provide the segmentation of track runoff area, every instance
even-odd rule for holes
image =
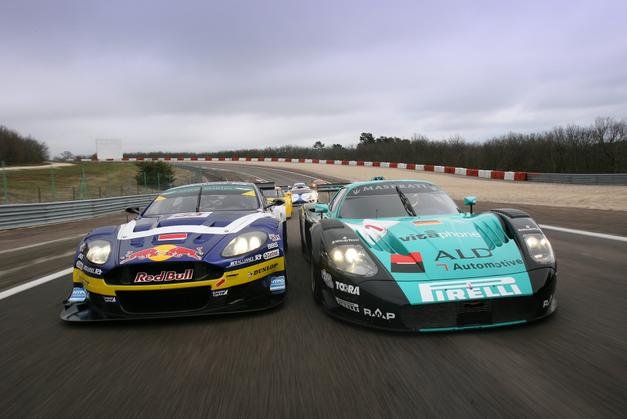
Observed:
[[[324,314],[311,300],[306,263],[300,255],[297,216],[289,221],[290,252],[288,256],[289,294],[283,308],[257,315],[150,322],[134,322],[98,327],[68,327],[58,320],[61,302],[68,292],[71,267],[1,290],[0,331],[2,335],[0,366],[4,372],[0,408],[9,416],[63,415],[123,411],[130,415],[224,416],[265,415],[290,416],[303,413],[317,417],[459,415],[482,417],[507,414],[516,415],[620,416],[625,411],[624,379],[616,366],[625,365],[624,297],[625,237],[559,226],[559,213],[543,225],[555,249],[559,265],[558,295],[560,308],[554,317],[532,325],[492,331],[421,335],[383,333],[338,322]],[[204,169],[228,171],[243,180],[275,180],[279,185],[314,179],[316,174],[278,168],[215,166],[207,164]],[[82,234],[76,234],[73,240],[32,243],[0,251],[0,258],[16,258],[22,254],[36,254],[40,259],[70,252]]]

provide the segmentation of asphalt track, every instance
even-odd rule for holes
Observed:
[[[333,320],[314,305],[310,295],[306,264],[300,254],[297,217],[289,222],[288,302],[278,309],[253,315],[73,326],[64,324],[58,318],[62,300],[68,294],[70,278],[66,276],[0,300],[0,417],[435,417],[447,416],[480,417],[623,417],[627,409],[627,294],[625,285],[627,243],[547,230],[558,258],[560,279],[558,286],[559,310],[552,318],[534,324],[495,330],[444,334],[401,334],[381,332]],[[88,221],[0,232],[0,290],[67,268],[78,236],[95,226],[126,221],[124,215],[118,214]],[[309,179],[302,174],[265,168],[247,168],[221,174],[243,180],[252,176],[287,183]],[[541,223],[569,227],[569,209],[527,208]],[[577,214],[588,230],[618,234],[605,213]],[[28,247],[35,243],[53,241],[42,246]]]

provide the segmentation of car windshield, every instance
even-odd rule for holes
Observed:
[[[344,218],[357,218],[355,219],[390,217],[400,217],[409,216],[409,210],[405,207],[401,195],[406,197],[416,215],[457,214],[458,210],[453,200],[436,186],[425,182],[384,182],[386,183],[367,184],[356,187],[350,190],[340,208],[339,217]]]
[[[255,190],[252,185],[243,185],[221,184],[213,185],[198,185],[170,190],[162,193],[148,206],[143,215],[147,217],[169,214],[192,212],[213,211],[228,211],[255,210],[259,208],[259,204]]]

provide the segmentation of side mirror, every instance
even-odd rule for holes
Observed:
[[[266,205],[265,206],[266,209],[276,206],[279,206],[284,204],[286,202],[282,199],[278,198],[276,199],[275,199],[270,203]]]
[[[127,213],[135,215],[139,215],[141,211],[140,208],[141,207],[127,207],[125,210]]]
[[[476,205],[477,200],[475,196],[468,196],[464,197],[464,205],[469,206],[470,208],[470,214],[474,213],[473,212],[473,206]]]
[[[329,209],[328,204],[326,204],[318,203],[314,205],[314,209],[313,207],[315,213],[320,213],[320,214],[329,212]]]

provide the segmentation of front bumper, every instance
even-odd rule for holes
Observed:
[[[546,317],[553,313],[557,307],[555,293],[557,277],[553,269],[543,269],[529,273],[533,286],[533,294],[524,296],[477,299],[461,301],[410,305],[395,281],[364,281],[359,284],[359,295],[352,295],[334,288],[323,287],[323,305],[329,314],[347,321],[365,326],[397,331],[451,331],[469,329],[488,328],[526,323]],[[349,283],[348,279],[342,278],[343,283]]]
[[[105,283],[102,279],[90,277],[78,269],[74,271],[72,295],[64,302],[64,309],[60,315],[62,320],[71,322],[178,317],[248,312],[272,308],[282,303],[286,292],[286,275],[283,256],[260,264],[233,271],[227,271],[222,278],[214,280],[145,286],[137,285],[111,286]],[[263,270],[259,268],[267,265],[272,268]]]

